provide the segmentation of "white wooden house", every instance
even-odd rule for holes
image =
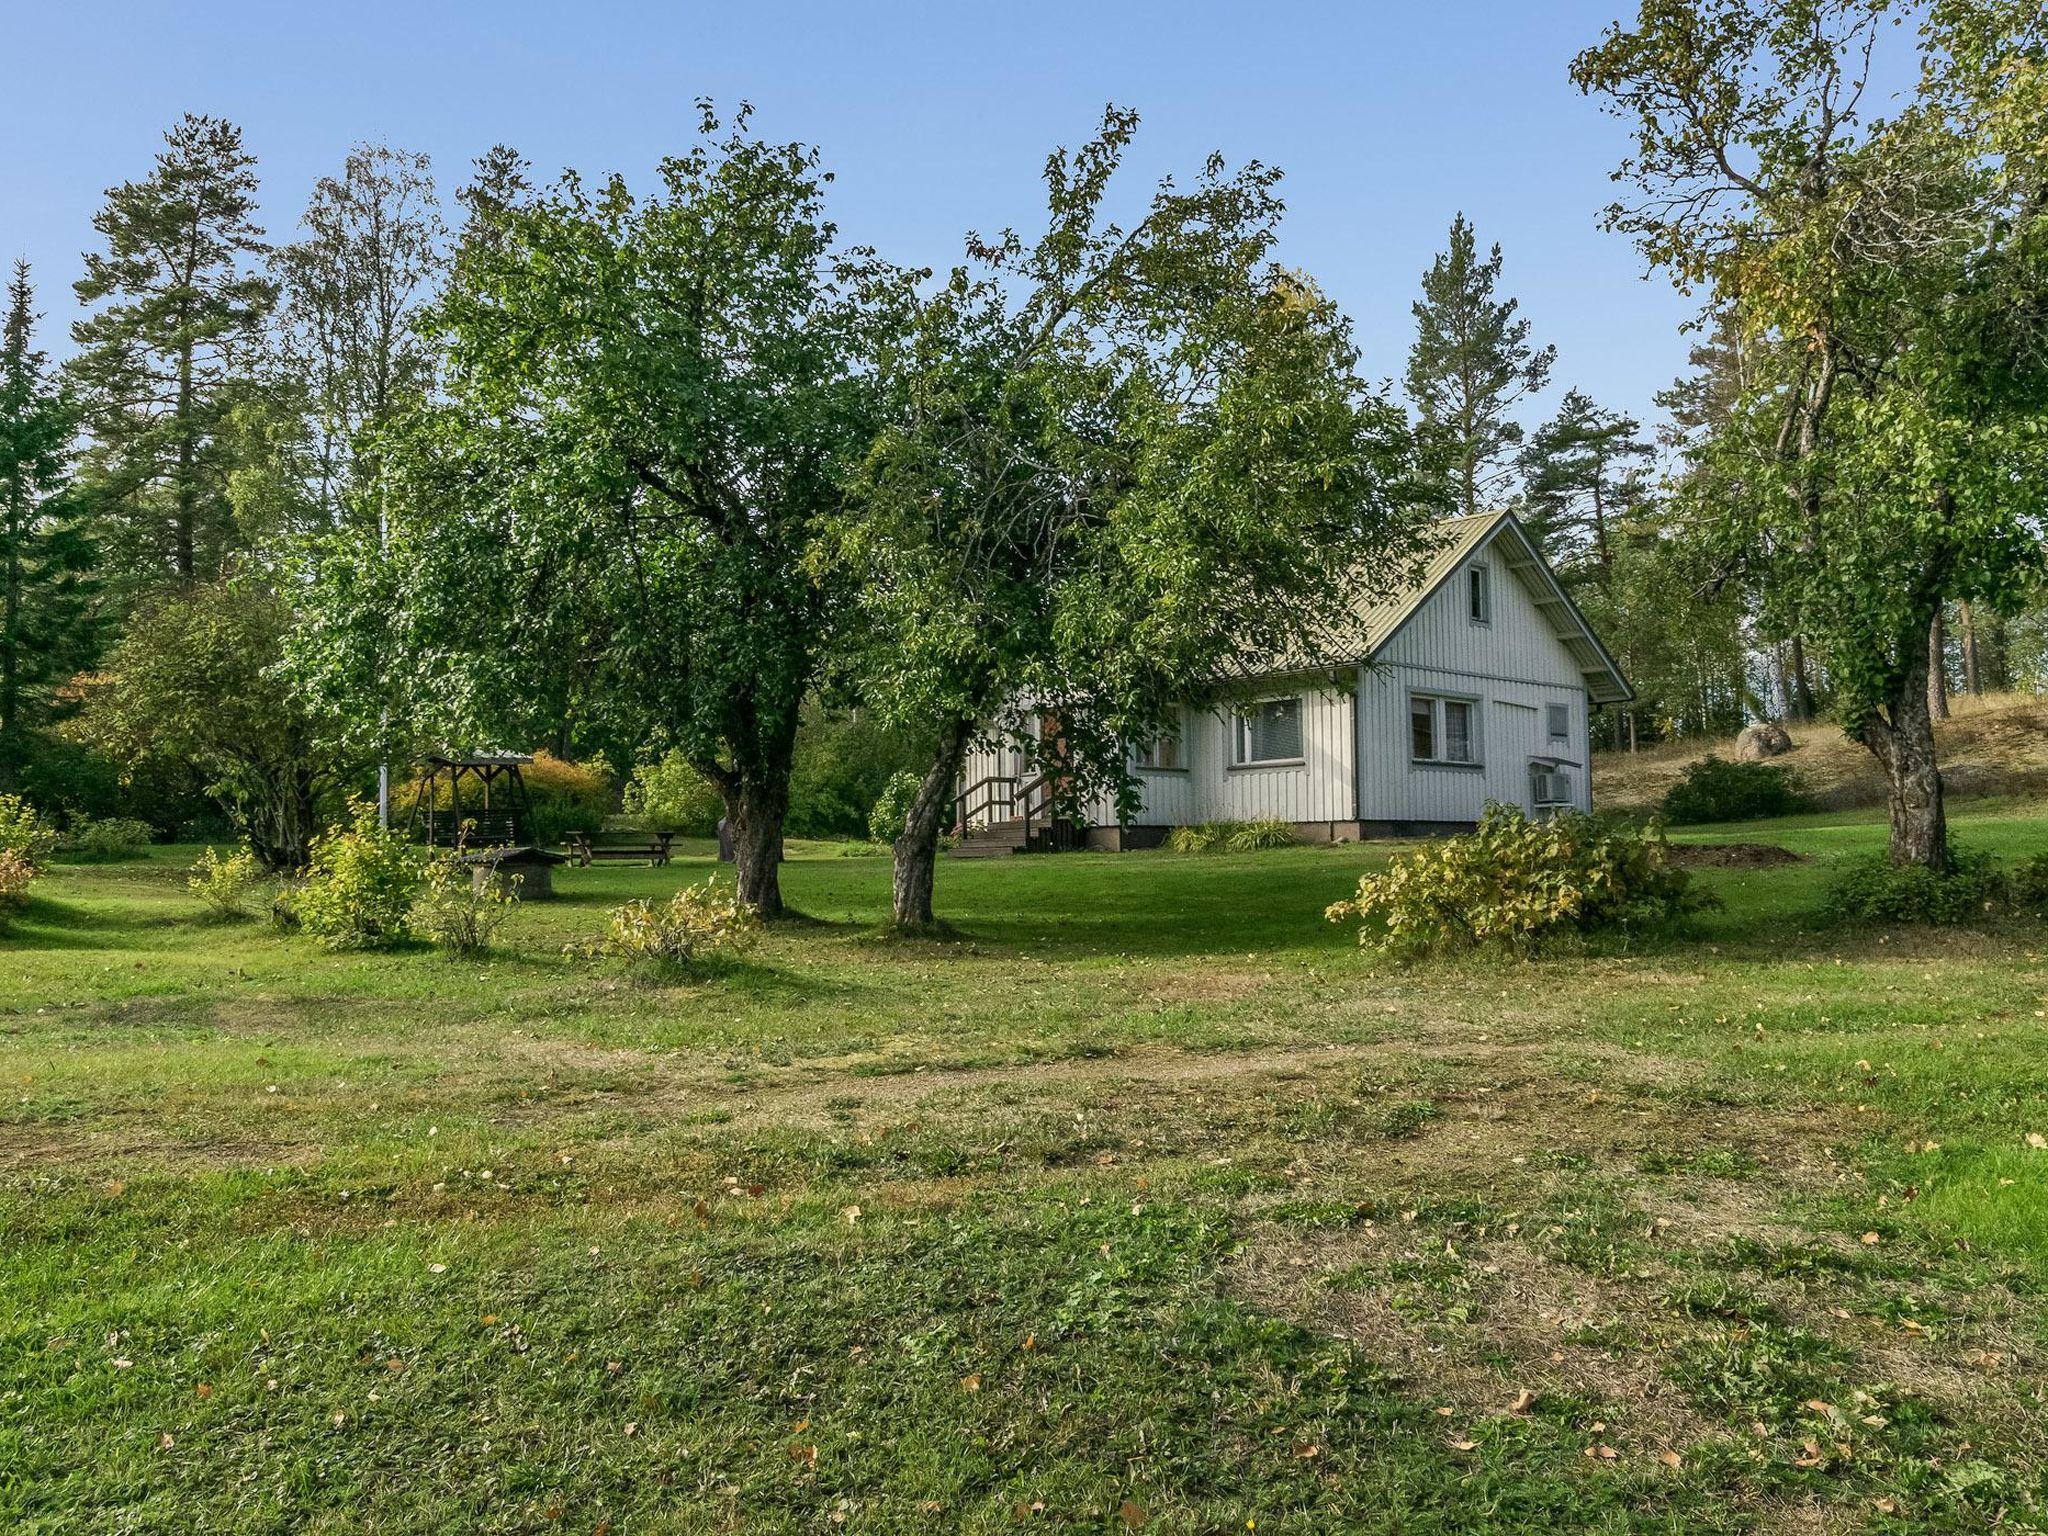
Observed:
[[[1441,545],[1411,587],[1359,596],[1355,631],[1337,648],[1335,665],[1257,678],[1222,708],[1185,710],[1179,732],[1132,750],[1143,801],[1137,815],[1121,824],[1107,795],[1088,803],[1068,839],[1107,849],[1154,846],[1175,826],[1278,817],[1311,841],[1421,835],[1470,828],[1490,800],[1519,805],[1536,814],[1560,807],[1590,809],[1590,711],[1633,696],[1617,666],[1515,517],[1504,512],[1446,520]],[[958,814],[966,829],[959,851],[998,853],[1045,845],[1049,797],[1022,750],[993,741],[971,751],[963,772]],[[1027,716],[1019,724],[1029,736],[1058,727]]]

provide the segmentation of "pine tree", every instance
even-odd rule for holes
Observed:
[[[149,177],[113,188],[93,222],[107,249],[86,255],[86,275],[75,285],[80,302],[96,311],[73,327],[80,352],[68,369],[92,442],[79,476],[113,560],[131,581],[191,580],[218,574],[238,543],[227,486],[232,465],[223,426],[256,363],[274,286],[252,265],[266,250],[254,216],[257,178],[239,128],[225,121],[188,114],[170,131]]]
[[[1523,429],[1510,416],[1517,403],[1546,385],[1555,357],[1555,347],[1532,348],[1529,321],[1517,317],[1517,301],[1494,297],[1504,261],[1498,244],[1481,260],[1473,227],[1460,212],[1451,226],[1448,249],[1438,256],[1422,280],[1422,299],[1413,306],[1418,329],[1410,354],[1406,378],[1408,393],[1423,421],[1447,451],[1455,500],[1464,514],[1479,512],[1498,496],[1509,473],[1507,457],[1523,439]]]
[[[0,327],[0,775],[18,760],[22,730],[34,723],[47,704],[50,686],[86,661],[93,552],[64,493],[71,457],[72,417],[49,381],[45,355],[33,346],[33,297],[27,263],[17,263],[8,290],[4,327]]]
[[[1519,456],[1529,523],[1551,562],[1570,577],[1602,581],[1614,565],[1614,523],[1630,498],[1636,467],[1652,455],[1652,445],[1642,437],[1639,423],[1629,416],[1601,408],[1584,391],[1569,390],[1556,416],[1536,430]]]

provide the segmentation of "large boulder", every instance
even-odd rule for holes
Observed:
[[[1792,750],[1794,743],[1781,723],[1767,721],[1749,725],[1740,732],[1736,740],[1734,754],[1737,761],[1759,762],[1780,756]]]

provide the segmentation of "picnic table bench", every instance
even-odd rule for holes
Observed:
[[[572,831],[567,836],[570,855],[582,867],[587,868],[598,861],[644,861],[654,866],[664,866],[670,862],[671,832],[650,833],[638,841],[622,842],[599,842],[590,832]]]

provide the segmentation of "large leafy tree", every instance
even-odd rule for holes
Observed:
[[[363,770],[363,761],[345,747],[341,723],[320,713],[281,673],[282,646],[295,621],[285,593],[258,577],[242,575],[145,599],[87,689],[78,719],[68,728],[139,778],[171,770],[193,770],[268,867],[289,872],[305,866],[312,838],[333,818],[341,795]]]
[[[299,659],[310,685],[358,699],[357,715],[380,713],[479,739],[525,739],[552,728],[565,710],[634,750],[674,749],[720,789],[734,833],[740,897],[771,917],[782,909],[777,866],[801,702],[818,676],[833,608],[811,558],[817,530],[876,428],[871,329],[895,282],[864,253],[840,249],[824,211],[825,178],[814,150],[754,136],[743,113],[727,127],[705,108],[700,143],[660,166],[658,191],[638,198],[616,177],[593,190],[576,180],[490,208],[486,237],[465,241],[433,321],[445,343],[445,400],[415,416],[389,446],[390,544],[384,556],[326,559]]]
[[[0,324],[0,775],[5,775],[21,753],[20,731],[35,723],[48,704],[50,686],[87,661],[93,628],[91,604],[94,550],[66,493],[74,424],[71,411],[51,382],[45,355],[34,346],[33,295],[27,263],[17,263],[8,288],[4,324]]]
[[[1359,584],[1382,577],[1417,547],[1430,514],[1402,413],[1358,382],[1347,326],[1310,283],[1270,262],[1281,207],[1270,168],[1209,162],[1187,190],[1163,183],[1134,225],[1111,221],[1104,206],[1137,118],[1113,108],[1091,142],[1047,160],[1047,227],[1033,240],[1012,232],[969,243],[969,259],[922,302],[904,341],[883,360],[894,414],[867,457],[857,498],[837,524],[832,556],[855,584],[866,686],[880,710],[927,742],[927,767],[895,844],[894,919],[907,928],[931,924],[936,847],[967,746],[1021,700],[1058,721],[1057,741],[1017,734],[1073,797],[1103,787],[1129,799],[1128,744],[1158,734],[1176,705],[1214,691],[1238,667],[1285,656],[1311,663]]]
[[[380,520],[374,454],[381,432],[425,397],[435,373],[432,345],[419,324],[441,268],[444,233],[427,156],[365,144],[350,152],[339,175],[321,178],[308,202],[300,238],[275,250],[270,261],[279,292],[265,409],[289,417],[288,452],[253,458],[279,483],[262,489],[298,506],[315,526],[351,525],[374,532]]]
[[[1517,300],[1497,295],[1504,260],[1498,243],[1482,257],[1472,224],[1460,212],[1451,226],[1448,244],[1422,278],[1422,298],[1412,306],[1418,330],[1408,358],[1407,391],[1423,423],[1443,444],[1455,508],[1466,515],[1484,511],[1500,496],[1513,470],[1513,453],[1525,436],[1513,413],[1518,403],[1546,387],[1556,348],[1531,344],[1529,320],[1518,315]]]
[[[1858,112],[1890,0],[1646,0],[1634,27],[1618,26],[1574,63],[1574,77],[1632,125],[1637,150],[1621,173],[1641,194],[1609,216],[1684,285],[1702,284],[1740,316],[1755,369],[1684,485],[1733,573],[1751,581],[1780,629],[1797,624],[1823,641],[1843,725],[1877,757],[1890,785],[1892,859],[1942,870],[1950,857],[1928,702],[1930,628],[1945,602],[1967,600],[1995,611],[2019,602],[2039,578],[2048,454],[2048,212],[2043,208],[2038,116],[2012,82],[2038,81],[2048,50],[2048,24],[2037,6],[1985,0],[1937,2],[1922,37],[1923,88],[1892,121],[1865,123]]]
[[[238,127],[222,120],[187,114],[170,132],[149,176],[113,188],[93,221],[106,249],[88,254],[76,294],[93,312],[73,326],[79,351],[67,368],[92,443],[79,469],[80,491],[91,500],[110,564],[136,584],[217,577],[240,543],[227,487],[232,464],[224,425],[256,366],[275,289],[256,264],[266,249],[255,221],[256,175]]]

